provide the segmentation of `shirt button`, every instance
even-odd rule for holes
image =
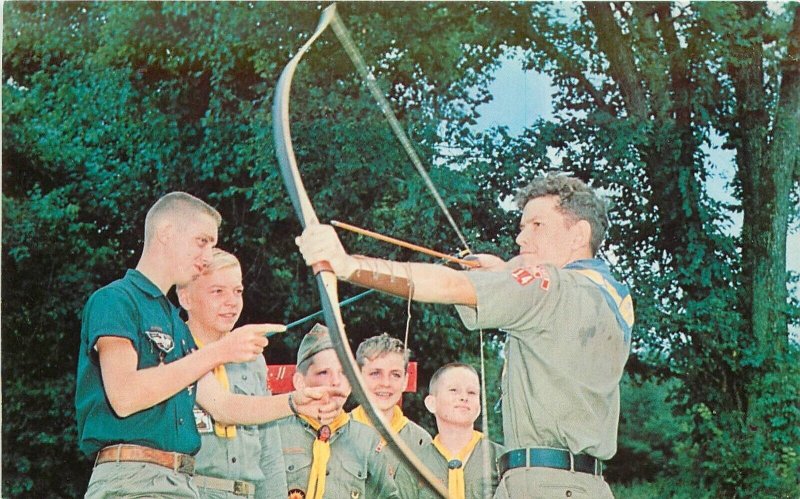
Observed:
[[[242,379],[245,380],[247,380],[247,376],[245,373],[243,376],[242,374]]]
[[[236,457],[233,457],[231,460],[232,463],[236,463],[237,460]]]
[[[294,469],[294,465],[289,465],[288,468],[289,471],[292,471]]]
[[[184,421],[183,418],[179,418],[178,423],[180,425],[182,425]]]

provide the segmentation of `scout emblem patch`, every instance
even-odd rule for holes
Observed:
[[[303,499],[307,496],[303,490],[295,488],[288,491],[288,499]]]
[[[153,328],[145,332],[149,339],[157,346],[159,350],[165,354],[169,354],[174,348],[173,336],[163,332],[158,328]]]
[[[203,434],[206,433],[213,433],[213,422],[210,415],[205,411],[199,407],[195,406],[193,410],[195,421],[196,427],[199,433]]]

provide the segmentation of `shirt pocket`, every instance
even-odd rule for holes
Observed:
[[[337,499],[365,499],[365,486],[367,478],[367,462],[356,460],[353,455],[348,453],[342,456],[333,456],[329,465],[329,470],[328,479],[330,480],[335,474],[338,481],[337,494]],[[330,464],[334,462],[334,458],[339,463],[343,472],[336,474]]]
[[[289,490],[294,489],[299,489],[306,491],[310,475],[312,460],[310,453],[300,452],[287,452],[285,448],[283,458],[285,467],[287,484]]]

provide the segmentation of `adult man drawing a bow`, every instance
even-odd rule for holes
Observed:
[[[607,263],[595,257],[608,226],[605,204],[584,182],[566,175],[539,177],[520,192],[517,201],[522,213],[518,238],[519,254],[507,262],[490,255],[479,255],[481,267],[478,271],[461,271],[430,264],[397,262],[347,255],[332,227],[310,223],[296,242],[309,266],[328,262],[339,279],[423,302],[454,304],[467,329],[500,328],[508,334],[503,386],[503,421],[505,445],[510,450],[497,461],[502,479],[494,497],[567,497],[579,492],[591,497],[613,497],[602,475],[602,462],[615,455],[619,408],[619,382],[629,352],[633,310],[629,289],[611,276]]]

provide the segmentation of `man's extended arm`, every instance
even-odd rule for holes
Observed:
[[[303,233],[296,241],[308,265],[324,261],[329,263],[339,279],[393,294],[407,297],[410,292],[414,301],[475,306],[477,299],[474,287],[463,271],[459,271],[439,265],[422,263],[404,263],[365,257],[355,257],[346,253],[333,228],[327,225],[309,225]]]

